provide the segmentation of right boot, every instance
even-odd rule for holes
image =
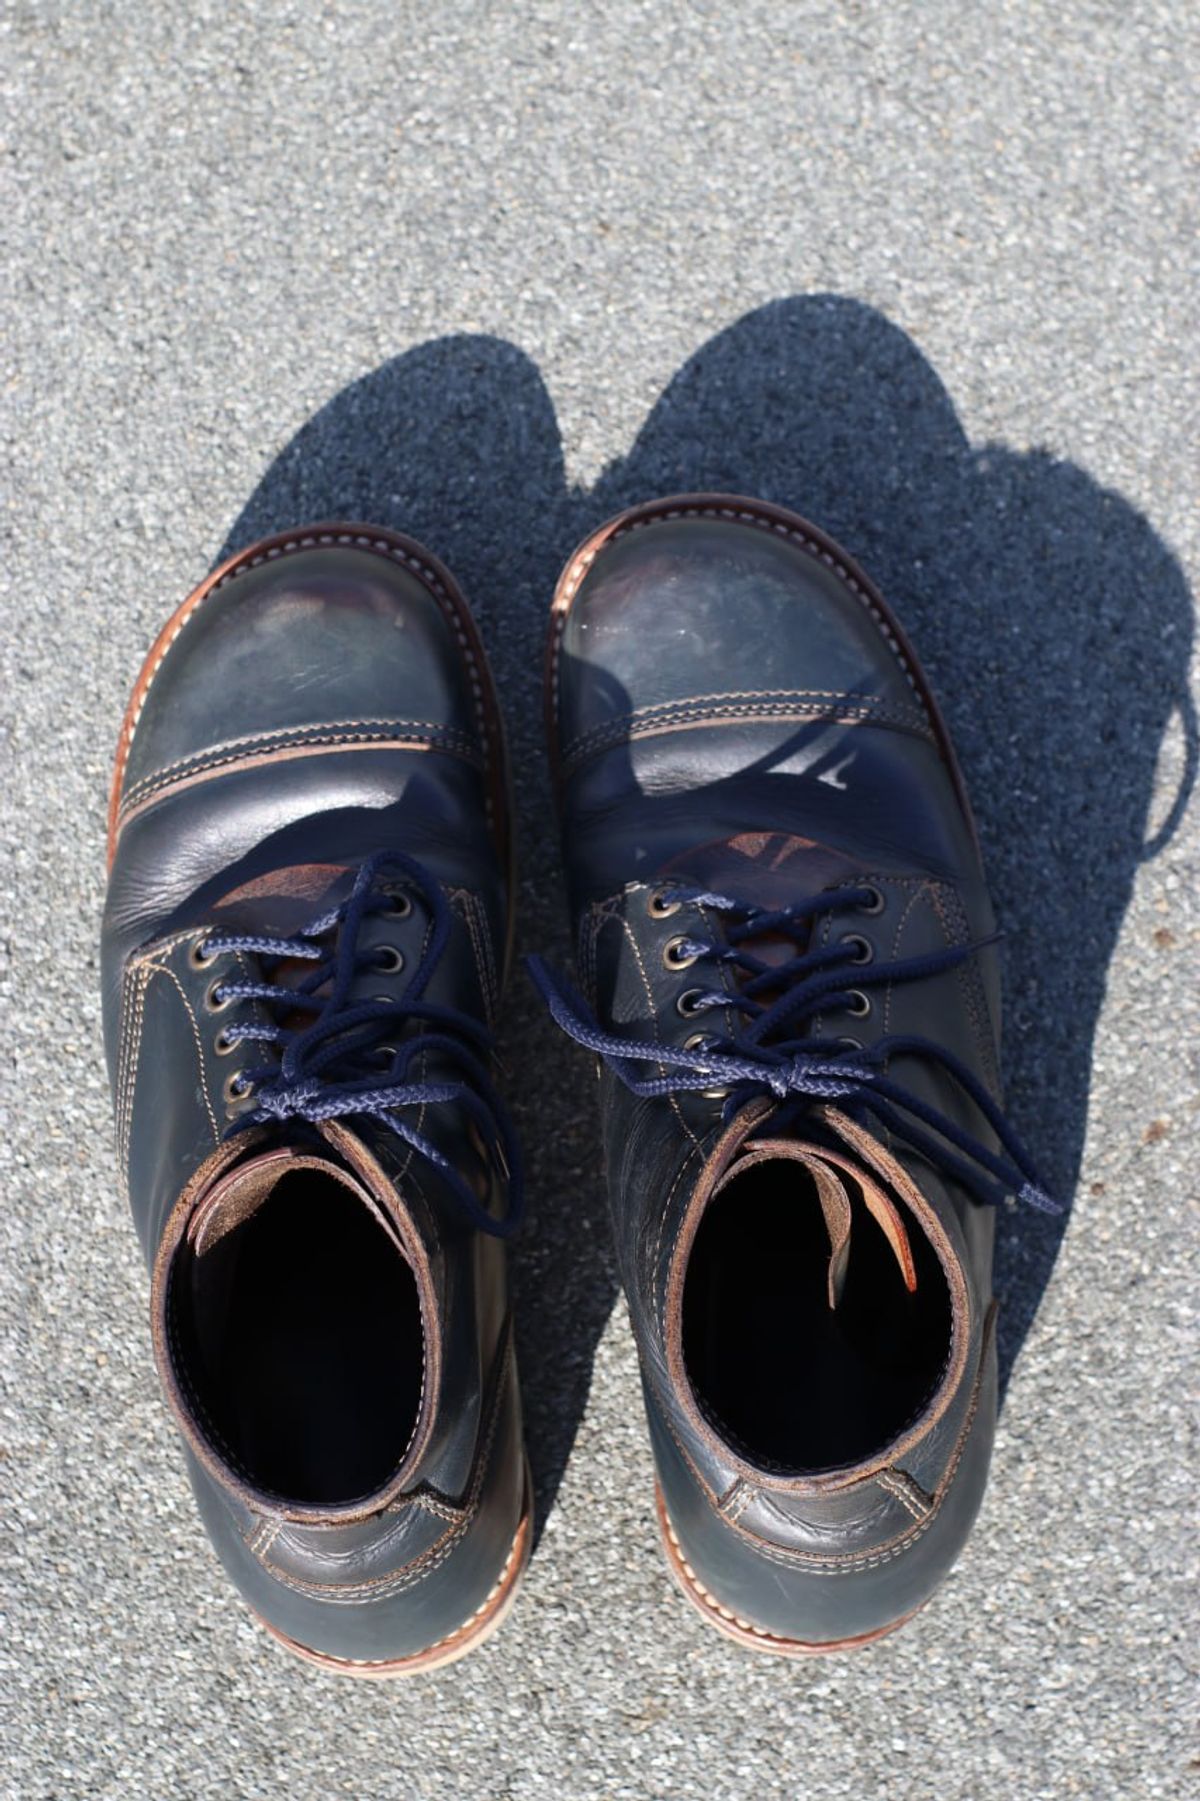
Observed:
[[[204,1523],[231,1580],[274,1637],[312,1663],[357,1676],[397,1676],[448,1663],[478,1643],[506,1614],[530,1549],[531,1513],[513,1349],[504,1241],[520,1220],[521,1180],[514,1134],[489,1077],[490,1031],[509,959],[512,885],[507,771],[499,709],[477,630],[452,576],[414,541],[375,527],[329,525],[272,537],[223,564],[169,620],[138,678],[120,736],[110,812],[108,893],[101,945],[105,1033],[120,1160],[150,1276],[153,1349]]]
[[[926,1601],[962,1549],[983,1493],[997,1405],[991,1261],[994,1203],[1011,1191],[1050,1207],[999,1107],[999,987],[994,922],[966,795],[944,725],[911,649],[867,576],[823,533],[780,507],[719,494],[651,501],[603,525],[568,562],[554,600],[548,664],[548,711],[582,995],[534,965],[558,1024],[600,1057],[598,1092],[616,1249],[638,1347],[658,1480],[657,1511],[672,1574],[706,1623],[751,1648],[790,1657],[863,1645],[898,1626]]]

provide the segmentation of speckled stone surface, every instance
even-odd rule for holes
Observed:
[[[9,0],[0,34],[3,527],[3,1159],[4,1793],[28,1801],[81,1797],[632,1801],[672,1799],[1184,1797],[1194,1783],[1196,1474],[1188,1383],[1195,1364],[1198,967],[1196,729],[1188,682],[1197,559],[1196,14],[1159,0],[781,5],[396,3],[148,6]],[[1065,1227],[1012,1212],[999,1223],[1006,1395],[989,1496],[968,1554],[914,1625],[858,1657],[793,1665],[755,1659],[705,1629],[672,1590],[658,1550],[636,1368],[608,1248],[588,1063],[557,1039],[518,976],[504,1033],[507,1086],[529,1149],[532,1220],[516,1254],[520,1337],[542,1535],[512,1620],[478,1655],[406,1687],[342,1684],[286,1660],[250,1622],[207,1549],[151,1370],[144,1275],[119,1189],[99,1042],[96,957],[107,771],[126,694],[158,625],[228,546],[316,516],[359,516],[413,532],[451,563],[474,601],[509,712],[521,814],[520,946],[566,956],[566,926],[538,714],[541,638],[553,576],[583,530],[628,501],[701,485],[764,493],[818,519],[869,566],[918,644],[954,730],[981,823],[1006,944],[1012,1116],[1073,1208]]]

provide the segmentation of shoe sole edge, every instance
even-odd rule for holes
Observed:
[[[361,1660],[343,1658],[316,1650],[288,1636],[252,1608],[253,1616],[279,1646],[301,1660],[324,1671],[363,1680],[392,1680],[431,1672],[456,1662],[483,1643],[504,1623],[514,1603],[531,1554],[533,1517],[532,1481],[526,1460],[524,1496],[521,1518],[502,1571],[481,1606],[451,1633],[422,1650],[397,1659]]]
[[[836,1655],[861,1649],[899,1630],[922,1609],[924,1601],[895,1620],[866,1633],[830,1641],[802,1641],[771,1633],[744,1620],[718,1602],[703,1585],[687,1561],[667,1510],[661,1486],[655,1482],[656,1513],[668,1568],[678,1587],[705,1623],[742,1646],[762,1654],[794,1658]]]

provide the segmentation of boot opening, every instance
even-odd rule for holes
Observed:
[[[230,1221],[181,1246],[169,1281],[167,1316],[173,1359],[200,1428],[219,1455],[254,1485],[282,1498],[305,1504],[343,1504],[379,1490],[399,1466],[416,1422],[423,1377],[423,1334],[417,1286],[412,1270],[385,1224],[353,1190],[326,1171],[300,1166],[272,1180],[264,1197],[251,1195],[252,1211],[236,1206]]]
[[[786,1472],[816,1472],[859,1462],[882,1451],[918,1416],[938,1386],[951,1350],[952,1312],[949,1289],[940,1263],[923,1230],[911,1230],[911,1292],[895,1249],[851,1183],[848,1252],[835,1306],[831,1304],[831,1243],[812,1175],[793,1159],[757,1162],[727,1182],[702,1217],[686,1270],[682,1302],[683,1351],[686,1369],[698,1402],[719,1432],[749,1461]]]

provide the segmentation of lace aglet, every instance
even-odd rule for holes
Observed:
[[[1061,1215],[1064,1210],[1063,1205],[1038,1185],[1026,1181],[1017,1192],[1017,1200],[1035,1208],[1039,1211],[1052,1216]]]

